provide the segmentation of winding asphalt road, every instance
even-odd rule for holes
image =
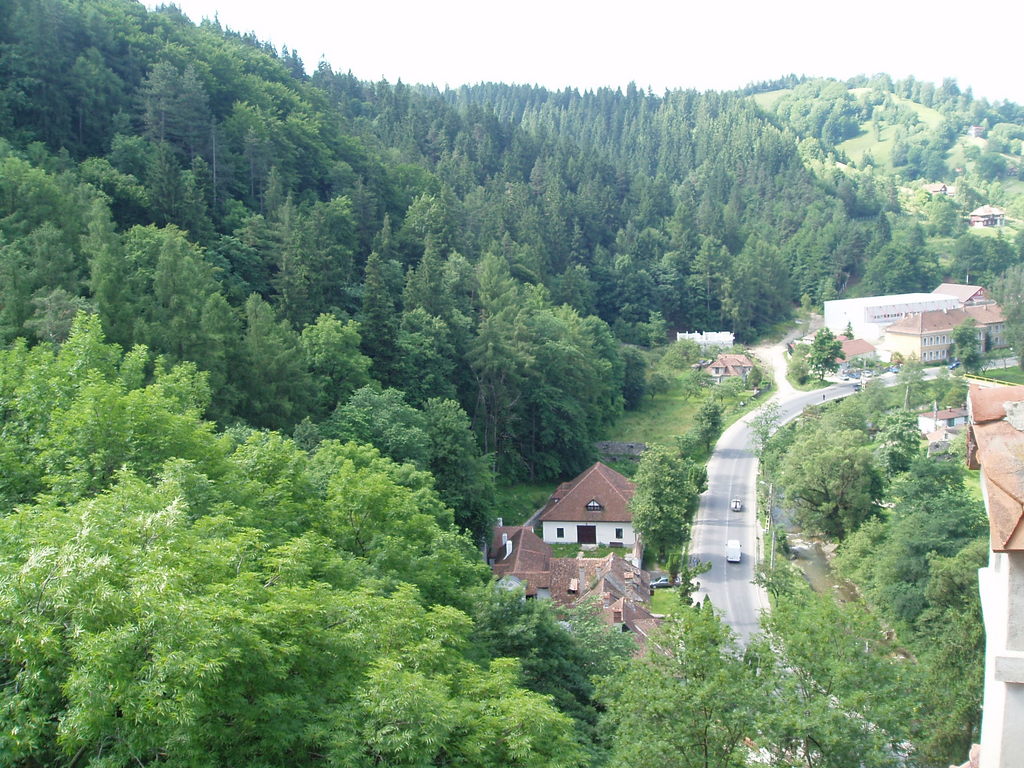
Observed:
[[[701,600],[705,594],[743,644],[759,630],[759,614],[770,607],[764,590],[753,583],[756,563],[764,555],[762,533],[756,517],[756,485],[757,461],[752,450],[753,429],[748,424],[760,409],[733,424],[722,434],[707,465],[708,487],[702,497],[691,535],[689,554],[691,560],[711,563],[710,570],[698,577],[701,586],[694,596]],[[785,377],[786,364],[784,343],[757,351],[758,358],[772,366],[777,393],[766,402],[778,402],[780,425],[795,419],[806,407],[847,396],[856,391],[857,382],[839,382],[809,393],[795,390]],[[739,563],[728,563],[725,558],[726,542],[731,539],[740,540],[742,555]],[[888,373],[878,377],[887,386],[895,385],[896,374]],[[730,501],[735,498],[742,500],[743,509],[737,513],[730,510]],[[935,378],[940,368],[930,368],[923,371],[925,379]]]
[[[762,539],[756,516],[756,484],[757,462],[752,450],[752,430],[748,423],[758,410],[724,430],[708,463],[708,488],[703,495],[692,531],[689,550],[691,560],[711,563],[711,569],[699,577],[701,587],[695,597],[707,596],[736,634],[742,645],[758,631],[760,612],[768,608],[768,601],[763,589],[753,583],[756,563],[761,555]],[[770,358],[775,374],[777,393],[767,402],[778,402],[780,409],[780,423],[787,423],[809,406],[847,396],[855,391],[853,382],[836,384],[813,392],[801,392],[793,389],[785,378],[784,346],[762,350],[761,356]],[[728,563],[725,558],[726,542],[730,539],[740,540],[742,556],[739,563]],[[739,513],[730,510],[730,501],[735,498],[742,500],[743,508]]]

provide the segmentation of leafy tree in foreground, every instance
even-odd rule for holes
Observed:
[[[1006,341],[1015,350],[1020,367],[1024,368],[1024,265],[1018,265],[1007,270],[993,287],[993,295],[1004,310]]]
[[[711,447],[722,431],[722,419],[723,411],[722,407],[715,398],[709,397],[705,399],[694,418],[693,431],[706,452],[710,452]]]
[[[810,768],[847,768],[853,764],[867,768],[894,768],[905,764],[913,697],[909,669],[903,669],[880,642],[880,628],[859,604],[840,605],[829,595],[815,594],[801,579],[790,580],[790,591],[780,596],[762,620],[773,655],[778,654],[778,661],[762,682],[772,693],[772,702],[758,717],[763,744],[777,765],[798,765]]]
[[[819,381],[824,379],[825,374],[837,371],[839,367],[839,359],[842,355],[842,344],[828,328],[822,328],[816,334],[808,352],[807,361],[810,371],[818,377]]]
[[[747,747],[743,739],[756,735],[757,715],[768,702],[758,677],[756,665],[748,664],[740,655],[729,630],[710,609],[684,607],[656,633],[646,657],[623,664],[618,674],[600,681],[600,695],[607,709],[600,723],[611,733],[611,767],[637,765],[637,755],[643,755],[644,764],[676,768],[738,768],[746,764]]]
[[[908,411],[898,410],[884,415],[875,439],[877,446],[876,452],[882,466],[890,477],[909,469],[914,459],[920,451],[921,438],[916,415]]]
[[[658,554],[659,560],[663,560],[670,549],[681,546],[686,539],[691,515],[695,509],[700,490],[695,480],[697,475],[693,462],[665,446],[653,445],[646,450],[641,457],[634,479],[636,491],[630,505],[635,526],[644,537],[646,545],[652,548]]]
[[[851,430],[838,431],[809,429],[801,433],[782,460],[780,480],[787,500],[793,506],[802,527],[841,539],[853,531],[875,511],[875,501],[880,498],[882,483],[870,447],[864,444],[862,434]]]
[[[976,372],[981,369],[982,355],[978,335],[977,323],[973,318],[969,318],[952,330],[953,353],[968,372]]]

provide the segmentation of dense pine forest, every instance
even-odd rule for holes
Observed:
[[[651,764],[735,766],[754,721],[776,765],[791,765],[799,707],[830,708],[830,697],[788,698],[785,665],[771,661],[770,642],[740,654],[709,612],[693,612],[671,630],[700,638],[702,653],[636,666],[631,642],[582,609],[564,621],[542,606],[492,591],[478,548],[494,521],[496,482],[565,480],[595,460],[594,442],[645,395],[644,356],[676,330],[732,330],[744,344],[789,321],[794,308],[857,292],[930,290],[943,278],[993,281],[1024,262],[1024,236],[978,237],[966,231],[964,211],[990,201],[1024,218],[1019,180],[1024,107],[975,99],[957,87],[876,76],[846,83],[790,77],[735,92],[558,91],[495,83],[451,89],[362,81],[323,62],[311,74],[298,54],[205,21],[197,26],[172,6],[150,11],[132,0],[0,0],[0,765],[20,766],[532,766],[623,765],[643,747]],[[823,723],[816,766],[895,765],[937,715],[886,710],[866,723]],[[718,730],[663,737],[643,730],[641,689],[657,695],[666,719],[714,717]],[[931,199],[920,185],[956,178],[960,199]],[[685,676],[698,693],[681,704],[665,681]],[[990,129],[986,146],[961,146],[972,124]],[[896,700],[913,687],[901,677],[878,684]],[[700,684],[726,679],[728,688],[700,701]],[[679,762],[676,752],[715,757]]]

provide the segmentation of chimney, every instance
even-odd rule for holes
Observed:
[[[496,527],[503,527],[503,518],[499,516],[496,520]]]
[[[583,552],[582,551],[577,554],[578,574],[578,582],[580,591],[584,591],[586,587],[586,570],[584,564]]]
[[[502,546],[506,545],[506,544],[508,540],[508,536],[507,532],[503,532],[502,535]]]

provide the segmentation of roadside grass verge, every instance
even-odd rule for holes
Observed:
[[[1024,384],[1024,372],[1017,366],[1003,368],[992,368],[981,371],[978,375],[978,377],[991,379],[1012,384]]]
[[[801,384],[792,376],[787,373],[787,379],[792,386],[798,390],[807,392],[825,388],[834,383],[826,379],[820,380],[813,378],[809,378],[805,383]]]
[[[680,607],[678,588],[670,588],[666,589],[658,589],[654,590],[650,601],[649,610],[655,614],[672,614],[678,612]]]

